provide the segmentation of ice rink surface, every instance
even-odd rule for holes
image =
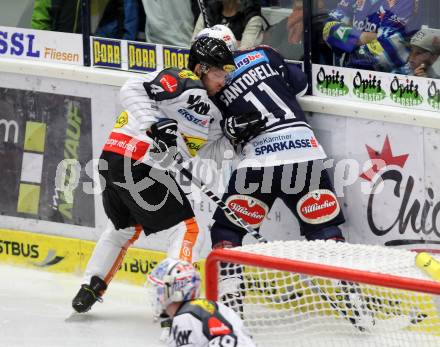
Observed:
[[[75,347],[138,346],[148,347],[165,345],[159,341],[160,328],[157,323],[153,323],[147,290],[143,287],[113,282],[107,291],[103,303],[96,303],[90,312],[73,318],[66,322],[66,318],[72,313],[71,300],[78,291],[80,284],[80,277],[4,265],[0,265],[0,347],[69,346]]]

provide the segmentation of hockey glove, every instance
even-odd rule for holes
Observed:
[[[230,140],[231,144],[235,146],[239,144],[246,143],[251,139],[255,137],[265,130],[265,125],[268,119],[260,113],[262,112],[255,111],[257,112],[248,113],[240,115],[227,117],[221,121],[221,124],[226,137]]]
[[[147,135],[153,139],[154,143],[154,147],[150,152],[150,156],[155,160],[161,163],[161,166],[167,166],[173,161],[175,156],[177,152],[177,121],[170,119],[163,119],[153,124],[147,132]]]

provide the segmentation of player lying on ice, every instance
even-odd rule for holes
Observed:
[[[168,258],[159,264],[147,278],[152,288],[151,294],[155,300],[155,309],[156,313],[166,312],[172,319],[172,324],[168,340],[168,346],[173,347],[181,346],[204,347],[232,346],[249,347],[255,346],[245,328],[243,322],[233,310],[221,303],[199,298],[200,286],[200,276],[191,264],[185,261]]]
[[[168,253],[171,257],[191,261],[193,257],[193,249],[199,230],[190,203],[172,176],[168,174],[166,168],[174,159],[175,153],[180,152],[186,159],[198,154],[202,157],[220,161],[225,151],[233,149],[228,140],[224,137],[220,126],[221,114],[209,98],[199,78],[192,71],[169,68],[129,80],[121,87],[120,100],[124,110],[120,115],[101,153],[100,174],[105,180],[105,187],[103,191],[103,203],[106,214],[109,220],[95,247],[84,274],[81,287],[71,303],[75,311],[81,313],[88,311],[96,301],[100,301],[103,294],[122,262],[127,250],[139,236],[142,231],[147,235],[172,228]],[[215,56],[209,59],[210,70],[207,74],[214,80],[224,80],[230,71],[234,70],[234,62],[231,53],[222,41],[211,53]]]

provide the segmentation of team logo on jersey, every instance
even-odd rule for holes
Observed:
[[[201,119],[197,117],[185,109],[178,109],[178,113],[182,115],[185,119],[194,124],[204,128],[209,126],[209,119]]]
[[[197,300],[192,300],[190,303],[190,305],[197,306],[201,308],[212,315],[215,311],[215,305],[209,301],[204,299],[195,299]]]
[[[237,70],[236,69],[237,72],[248,68],[259,63],[265,62],[269,62],[265,52],[262,50],[256,50],[258,51],[253,51],[243,54],[239,56],[234,59]]]
[[[176,345],[177,346],[184,346],[189,344],[190,342],[189,338],[192,333],[192,330],[179,330],[179,328],[178,326],[174,326],[172,330],[173,338]]]
[[[114,128],[121,128],[127,124],[128,124],[128,116],[127,112],[123,111],[118,117],[114,126]]]
[[[251,227],[256,228],[260,226],[268,212],[269,209],[267,205],[262,201],[249,196],[243,195],[231,195],[226,201],[226,205],[239,217],[249,224]],[[227,214],[226,215],[231,222],[239,226],[241,225]]]
[[[282,136],[278,135],[279,136],[266,137],[261,140],[253,142],[255,154],[257,156],[292,150],[306,148],[316,149],[319,147],[318,142],[315,137],[311,137],[299,138],[293,139],[291,135],[286,135]]]
[[[195,156],[200,149],[205,143],[206,139],[195,137],[190,136],[185,134],[182,134],[182,136],[186,145],[191,156]]]
[[[196,95],[190,94],[187,101],[188,105],[188,109],[193,110],[197,113],[201,115],[207,115],[211,108],[209,103],[202,100],[202,96],[200,95]]]
[[[376,32],[377,30],[377,24],[373,22],[368,21],[367,19],[363,20],[356,20],[356,18],[353,22],[353,27],[358,30],[369,32]]]
[[[297,211],[300,218],[307,223],[312,224],[319,224],[324,223],[336,217],[340,211],[340,207],[335,195],[332,191],[325,189],[319,189],[308,193],[299,200],[297,204]]]
[[[162,85],[164,89],[170,93],[176,92],[178,84],[177,80],[174,76],[167,74],[165,74],[160,80],[160,84]]]
[[[230,328],[228,327],[222,322],[217,318],[213,316],[208,319],[208,327],[210,335],[213,336],[226,335],[231,333],[232,332]]]
[[[192,72],[193,71],[187,70],[182,70],[182,71],[178,73],[178,76],[183,79],[189,79],[187,78],[194,80],[199,80],[199,77]]]

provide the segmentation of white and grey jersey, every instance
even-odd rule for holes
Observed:
[[[242,347],[254,347],[256,346],[247,332],[243,322],[235,312],[230,308],[218,302],[209,301],[205,299],[197,299],[186,302],[182,305],[173,319],[173,321],[168,342],[168,347],[178,347],[182,346],[193,347],[227,347],[231,346]]]
[[[204,145],[208,146],[204,151],[209,157],[215,159],[221,154],[212,152],[224,151],[229,144],[222,133],[218,131],[221,114],[219,110],[209,98],[200,80],[191,71],[171,68],[127,80],[121,89],[120,94],[120,100],[124,110],[120,115],[110,136],[103,150],[113,152],[146,162],[150,161],[148,153],[153,144],[152,140],[146,133],[152,124],[164,118],[175,119],[178,123],[178,137],[177,142],[180,152],[187,158],[195,156]]]

